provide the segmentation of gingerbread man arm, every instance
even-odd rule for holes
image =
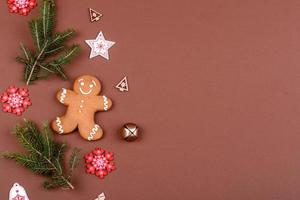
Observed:
[[[56,97],[59,101],[61,103],[65,105],[69,105],[72,100],[70,100],[76,96],[76,93],[70,90],[68,90],[64,88],[62,88],[59,92],[58,90]]]
[[[111,99],[107,98],[109,97],[103,96],[97,96],[97,102],[96,100],[97,104],[96,107],[98,111],[106,111],[110,109],[112,105],[112,103]]]

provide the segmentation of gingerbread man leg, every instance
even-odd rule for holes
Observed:
[[[83,122],[78,124],[78,127],[80,135],[84,138],[86,138],[90,141],[99,140],[103,135],[103,131],[100,125],[93,123],[87,122]]]
[[[77,123],[72,117],[65,115],[66,116],[58,117],[52,122],[52,127],[54,130],[56,132],[60,134],[65,134],[70,133],[76,129],[78,124]]]

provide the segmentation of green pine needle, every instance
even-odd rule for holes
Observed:
[[[74,170],[77,166],[79,162],[79,149],[75,148],[72,153],[69,160],[69,168],[67,172],[63,166],[65,154],[66,147],[66,143],[61,143],[53,140],[53,134],[48,125],[45,125],[43,129],[40,131],[37,126],[34,122],[25,120],[25,124],[16,126],[16,127],[13,133],[17,138],[19,142],[24,148],[27,152],[27,154],[5,152],[0,154],[2,157],[7,159],[14,160],[18,164],[23,166],[27,168],[36,174],[38,174],[46,177],[50,180],[44,182],[44,187],[47,189],[51,189],[60,187],[67,189],[74,189],[74,186],[72,184],[72,175]]]
[[[70,177],[71,177],[75,168],[77,167],[79,163],[79,159],[78,157],[80,150],[76,148],[75,147],[70,158],[69,163],[70,175],[69,173]]]
[[[63,67],[71,61],[78,53],[81,48],[77,45],[73,45],[70,47],[64,44],[64,43],[75,35],[75,31],[71,29],[61,32],[54,33],[55,25],[55,4],[54,0],[43,0],[43,2],[40,11],[40,16],[36,19],[31,20],[29,23],[29,27],[34,44],[35,50],[33,51],[28,48],[22,44],[20,44],[22,55],[16,58],[18,62],[24,64],[24,80],[27,85],[33,83],[33,82],[42,78],[46,78],[50,75],[54,74],[64,79],[67,79],[67,76],[65,72]]]

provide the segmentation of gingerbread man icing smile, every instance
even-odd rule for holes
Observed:
[[[52,123],[52,127],[54,131],[60,134],[65,134],[73,132],[77,127],[81,136],[89,141],[101,139],[103,132],[100,126],[94,122],[94,118],[95,112],[100,111],[106,111],[110,109],[112,105],[112,101],[105,96],[99,96],[101,89],[101,85],[100,81],[96,78],[87,74],[76,79],[74,83],[73,90],[61,89],[57,94],[57,98],[60,102],[68,107],[65,115],[61,117],[57,117]]]

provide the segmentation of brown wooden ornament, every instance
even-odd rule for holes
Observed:
[[[100,19],[103,15],[100,13],[91,8],[89,8],[90,17],[90,21],[92,22],[96,22],[100,20]]]
[[[129,90],[128,83],[126,75],[116,86],[117,89],[119,89],[119,91],[124,92],[124,91],[128,92]]]

